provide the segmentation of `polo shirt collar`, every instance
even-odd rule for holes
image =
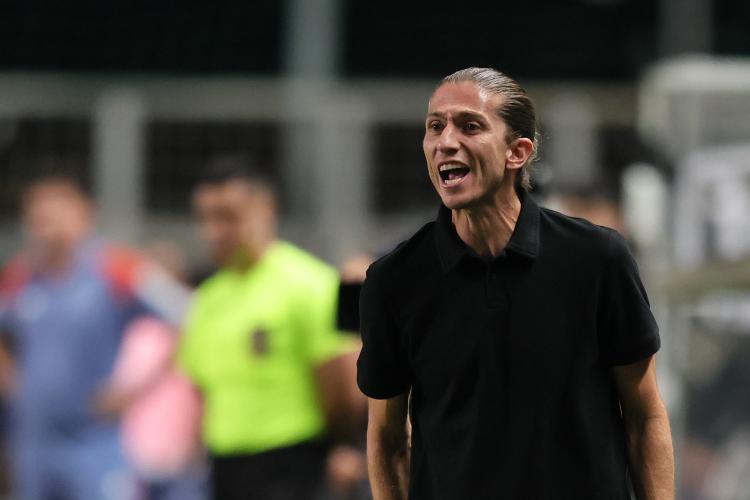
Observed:
[[[527,194],[525,190],[519,189],[519,196],[522,206],[516,225],[505,250],[519,255],[529,259],[536,259],[539,249],[539,225],[540,209],[532,197]],[[443,269],[446,272],[453,268],[464,256],[476,254],[459,237],[452,222],[451,210],[441,204],[435,224],[435,236],[438,253]]]

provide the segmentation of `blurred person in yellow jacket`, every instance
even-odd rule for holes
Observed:
[[[202,436],[211,458],[213,499],[220,500],[249,499],[290,500],[314,498],[322,486],[329,438],[346,432],[356,413],[364,410],[364,403],[354,387],[357,342],[336,329],[339,277],[335,269],[302,250],[277,238],[277,200],[270,180],[250,169],[242,159],[227,157],[214,161],[193,192],[193,203],[202,236],[219,270],[198,288],[180,345],[178,361],[201,391],[204,407]]]

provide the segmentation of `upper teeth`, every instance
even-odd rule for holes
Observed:
[[[443,172],[446,171],[458,169],[467,168],[467,167],[461,164],[457,164],[451,163],[449,164],[444,164],[439,167],[439,171]]]

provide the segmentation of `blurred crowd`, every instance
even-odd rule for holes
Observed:
[[[358,300],[360,286],[373,256],[353,255],[337,269],[277,236],[281,210],[274,182],[241,156],[225,155],[207,161],[190,193],[197,242],[209,249],[209,262],[196,267],[189,259],[190,250],[160,236],[134,247],[108,238],[113,229],[97,223],[97,207],[77,169],[53,162],[26,183],[19,201],[22,240],[0,271],[0,499],[25,500],[287,500],[365,500],[370,498],[364,449],[367,413],[366,402],[356,385],[356,358],[360,348]],[[686,352],[685,414],[680,448],[680,498],[700,500],[734,500],[747,498],[749,400],[744,393],[748,374],[747,322],[733,328],[711,325],[710,300],[690,314],[695,323]],[[622,203],[603,189],[587,192],[550,193],[544,203],[565,213],[619,230],[639,248],[624,219]],[[734,297],[738,311],[746,313],[748,300]],[[539,182],[534,193],[545,195],[545,185]],[[720,306],[728,297],[715,297]]]
[[[134,248],[106,238],[108,228],[96,227],[96,207],[80,179],[57,168],[42,173],[25,185],[20,203],[23,241],[0,275],[0,387],[2,398],[4,493],[17,500],[194,500],[207,499],[322,500],[369,499],[364,452],[366,403],[356,386],[356,357],[359,350],[357,297],[370,257],[356,256],[338,270],[277,236],[278,204],[274,185],[239,157],[214,158],[192,192],[193,211],[200,237],[210,250],[213,268],[208,274],[188,268],[184,248],[163,239]]]

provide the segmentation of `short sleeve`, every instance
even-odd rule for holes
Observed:
[[[300,320],[303,325],[305,352],[305,357],[313,366],[317,366],[339,356],[356,350],[357,346],[356,338],[339,330],[336,326],[339,282],[335,271],[331,271],[330,279],[320,277],[315,286],[316,290],[306,290],[300,299],[303,303],[299,309],[298,314],[301,314]]]
[[[638,267],[623,238],[616,231],[611,231],[608,256],[603,269],[600,285],[598,316],[598,324],[600,351],[604,361],[611,365],[624,365],[634,363],[650,356],[657,352],[660,346],[658,327],[651,311],[647,294],[639,275]]]
[[[410,382],[405,344],[392,310],[388,305],[387,298],[375,277],[368,271],[368,277],[363,286],[360,298],[360,325],[363,345],[357,364],[357,381],[361,391],[369,397],[376,399],[386,399],[400,395],[409,390]]]

